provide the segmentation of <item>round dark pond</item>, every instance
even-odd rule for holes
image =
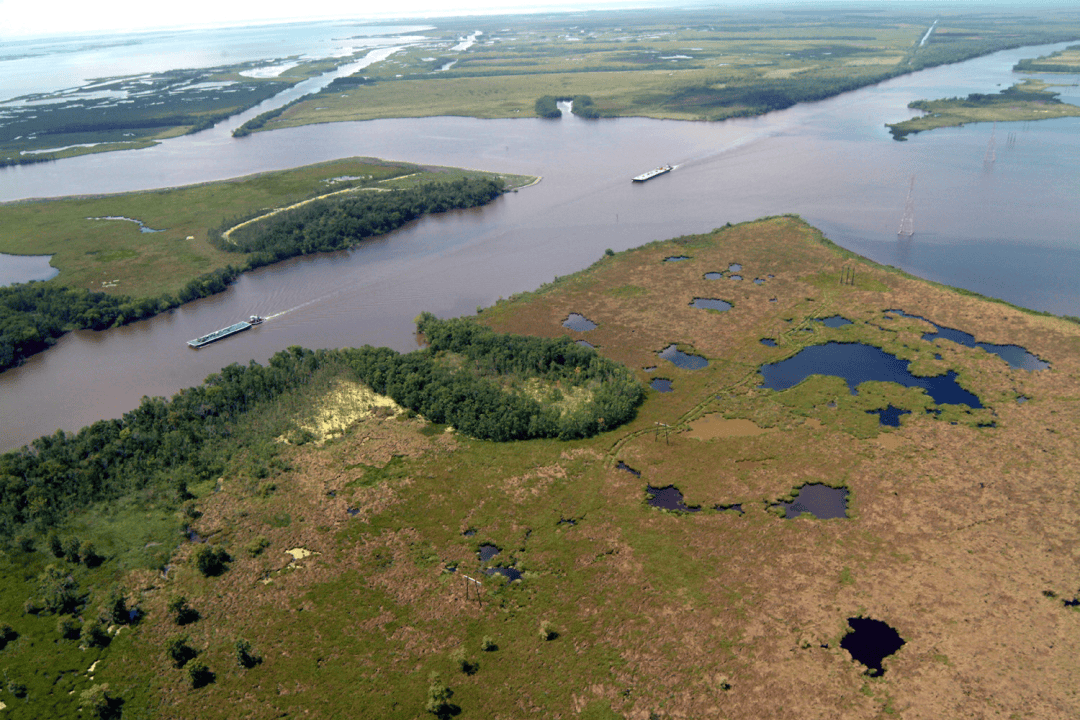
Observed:
[[[738,263],[731,263],[728,268],[729,272],[736,273],[742,271],[742,265]]]
[[[733,307],[731,303],[718,299],[710,298],[700,298],[696,297],[691,301],[690,306],[699,309],[708,309],[721,311],[725,311],[729,310]]]
[[[702,508],[698,507],[690,508],[683,503],[683,496],[681,492],[672,485],[663,488],[659,488],[649,485],[646,489],[648,494],[647,503],[652,507],[669,510],[674,510],[688,512],[698,512]]]
[[[672,381],[665,378],[654,378],[650,384],[650,387],[655,390],[662,393],[667,393],[672,391]]]
[[[846,381],[852,395],[857,394],[856,386],[867,381],[895,382],[907,387],[922,387],[937,404],[965,404],[974,409],[984,407],[978,397],[964,389],[956,381],[957,373],[951,370],[944,375],[929,377],[915,377],[908,371],[909,361],[900,359],[876,347],[860,343],[841,343],[833,341],[825,344],[807,347],[794,356],[778,363],[762,365],[760,370],[766,381],[761,387],[780,391],[793,387],[812,375],[838,376]]]
[[[563,326],[578,332],[586,332],[596,328],[597,324],[584,317],[585,316],[575,313],[570,313],[567,319],[562,322]]]
[[[502,551],[496,546],[489,544],[484,544],[479,547],[478,554],[481,562],[486,562],[490,560]]]
[[[840,642],[840,646],[851,654],[852,658],[867,667],[866,673],[872,676],[882,676],[885,671],[882,665],[883,659],[897,652],[905,643],[896,631],[885,622],[868,618],[848,618],[849,625],[853,631],[845,636]]]
[[[708,361],[704,357],[688,354],[678,350],[676,345],[672,344],[658,353],[660,358],[671,362],[680,368],[692,370],[704,368],[708,365]]]
[[[883,426],[899,427],[900,423],[900,416],[906,414],[910,414],[909,410],[895,407],[890,404],[886,408],[867,411],[868,414],[879,414],[879,424]]]
[[[798,489],[798,494],[791,503],[781,502],[773,506],[785,508],[785,517],[789,519],[796,518],[805,513],[809,513],[818,519],[847,518],[847,500],[849,493],[848,488],[835,488],[818,483],[804,485]]]
[[[922,339],[931,342],[939,338],[945,339],[967,347],[979,347],[1002,358],[1013,368],[1026,370],[1030,372],[1050,368],[1049,363],[1044,361],[1021,346],[1009,344],[1002,345],[982,342],[976,342],[974,336],[961,330],[941,326],[923,317],[906,313],[902,310],[894,309],[886,312],[909,318],[918,319],[928,323],[935,328],[935,332],[922,334]]]

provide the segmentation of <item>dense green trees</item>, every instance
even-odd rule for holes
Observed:
[[[557,106],[557,97],[546,95],[537,99],[535,103],[535,111],[537,116],[545,118],[554,119],[561,118],[562,112]]]
[[[433,422],[449,424],[470,436],[499,441],[544,437],[567,439],[587,437],[631,420],[644,396],[642,388],[626,368],[564,338],[554,339],[501,334],[465,319],[442,321],[425,312],[418,320],[418,329],[428,341],[427,349],[403,355],[386,348],[363,348],[341,351],[362,380],[374,389]],[[574,407],[561,407],[555,403],[535,398],[516,388],[534,377],[553,387],[579,388],[587,392],[587,400]],[[462,360],[455,369],[449,358]]]

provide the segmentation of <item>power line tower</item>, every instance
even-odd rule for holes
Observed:
[[[897,236],[910,238],[914,233],[914,189],[915,175],[912,175],[904,210]]]

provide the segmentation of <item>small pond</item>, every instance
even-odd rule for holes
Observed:
[[[523,574],[522,572],[514,568],[502,567],[498,567],[488,568],[483,571],[490,576],[497,575],[501,575],[507,578],[510,582],[521,579]]]
[[[790,519],[799,517],[802,513],[809,513],[818,519],[847,518],[847,501],[850,491],[846,488],[835,488],[818,483],[804,485],[798,489],[798,494],[791,503],[781,502],[772,506],[785,508],[785,518]]]
[[[563,321],[562,325],[572,330],[580,332],[586,332],[595,329],[598,325],[582,315],[575,313],[570,313],[567,319]]]
[[[821,323],[830,328],[838,328],[847,325],[853,324],[852,321],[839,315],[835,315],[825,318],[816,318],[815,321]]]
[[[700,369],[708,366],[708,360],[703,357],[685,353],[677,349],[677,345],[673,344],[658,353],[660,358],[671,362],[680,368],[689,370]]]
[[[576,340],[576,344],[582,347],[586,347],[591,349],[595,349],[597,347],[590,342],[583,340]]]
[[[728,271],[734,273],[739,273],[742,269],[742,265],[738,263],[733,263],[729,265]]]
[[[705,309],[721,311],[726,311],[732,308],[732,304],[722,300],[713,298],[705,298],[695,297],[690,304],[691,307],[699,309]]]
[[[732,281],[739,281],[743,280],[743,279],[742,275],[734,274],[729,276]]]
[[[911,411],[893,406],[890,403],[886,408],[867,411],[868,414],[879,414],[879,424],[883,426],[899,427],[900,423],[900,416],[906,414],[910,414]]]
[[[649,485],[646,489],[648,495],[646,500],[649,506],[661,509],[688,512],[696,512],[700,511],[701,507],[688,507],[683,502],[683,496],[681,492],[672,485],[666,487],[660,488]]]
[[[641,477],[641,472],[631,467],[624,462],[620,461],[617,465],[617,469],[625,471],[637,477]]]
[[[471,527],[463,531],[462,535],[466,537],[471,537],[477,535],[477,530]]]
[[[855,617],[847,620],[853,631],[845,636],[840,643],[841,647],[849,652],[854,660],[861,663],[867,667],[866,675],[881,676],[885,671],[882,665],[882,661],[899,650],[905,643],[896,630],[891,627],[885,622],[868,618]]]
[[[765,279],[758,277],[753,280],[754,285],[760,285],[765,283]]]
[[[714,272],[705,273],[704,278],[710,280],[718,280],[724,277],[724,273],[720,272]]]
[[[770,347],[777,347],[777,341],[771,338],[763,338],[759,340],[761,344]]]
[[[478,553],[480,561],[485,562],[489,561],[502,551],[497,546],[490,544],[484,544],[479,546]]]
[[[981,342],[976,342],[974,336],[961,330],[941,326],[923,317],[909,314],[897,309],[893,309],[886,312],[909,318],[918,319],[928,323],[935,328],[935,332],[922,334],[922,339],[931,342],[939,338],[945,339],[967,347],[979,347],[990,353],[997,355],[1007,362],[1013,368],[1030,371],[1043,370],[1050,367],[1049,363],[1044,361],[1021,346],[1015,345],[1003,345]]]
[[[651,381],[650,386],[652,389],[662,393],[672,392],[672,382],[670,379],[662,378],[656,378]]]
[[[812,375],[838,376],[846,381],[852,395],[857,394],[857,385],[867,381],[895,382],[907,387],[922,387],[937,404],[965,404],[974,410],[984,407],[978,397],[964,389],[956,382],[957,372],[950,371],[944,375],[929,377],[916,377],[908,371],[909,361],[900,359],[879,348],[861,343],[841,343],[833,341],[825,344],[807,347],[794,356],[778,363],[762,365],[760,370],[766,381],[761,387],[780,391],[793,387]]]
[[[59,270],[49,265],[52,255],[14,255],[0,253],[0,287],[11,285],[17,283],[48,280],[59,274]]]
[[[665,258],[663,262],[679,262],[692,259],[690,256],[679,255],[681,256],[670,256]]]

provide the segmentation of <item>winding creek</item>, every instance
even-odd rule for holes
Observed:
[[[541,184],[501,198],[487,207],[427,218],[347,252],[297,259],[248,274],[227,291],[146,321],[104,332],[79,331],[0,377],[0,450],[11,449],[58,428],[73,430],[102,417],[115,417],[136,406],[143,395],[169,395],[232,362],[262,361],[290,344],[314,348],[369,344],[405,350],[415,346],[412,319],[425,309],[447,318],[584,268],[604,253],[772,214],[797,212],[843,247],[929,279],[956,285],[1032,308],[1080,316],[1080,119],[1008,125],[1015,138],[989,166],[984,161],[992,127],[980,125],[921,133],[902,143],[891,140],[884,124],[909,117],[909,100],[994,91],[1015,81],[1013,63],[1067,46],[1062,44],[1009,51],[896,79],[834,98],[759,117],[708,124],[640,119],[483,120],[449,117],[327,124],[231,138],[231,130],[261,107],[200,134],[172,139],[147,150],[110,153],[0,170],[0,200],[138,190],[214,180],[357,155],[543,176]],[[184,342],[257,313],[269,321],[238,336],[194,352]],[[898,241],[897,231],[912,175],[915,179],[915,236]],[[646,184],[631,184],[630,177],[667,162],[677,169]],[[1068,86],[1061,98],[1080,103],[1080,90]]]

